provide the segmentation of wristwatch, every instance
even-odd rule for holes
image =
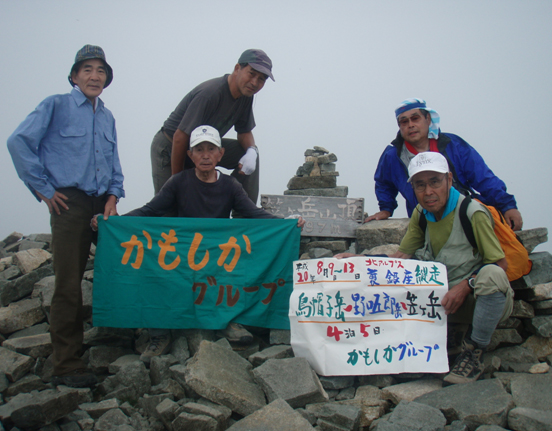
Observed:
[[[473,293],[475,286],[475,276],[474,278],[473,276],[468,279],[468,285],[472,291]]]

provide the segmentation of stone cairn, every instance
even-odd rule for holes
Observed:
[[[288,330],[256,331],[254,344],[241,350],[207,330],[175,330],[170,354],[154,358],[148,367],[138,359],[148,341],[147,330],[91,327],[94,246],[91,252],[82,286],[86,314],[83,358],[101,382],[93,389],[75,389],[51,384],[51,346],[48,323],[54,280],[50,250],[51,236],[47,234],[24,235],[13,233],[0,242],[0,418],[0,430],[96,431],[111,430],[195,430],[230,431],[374,430],[378,431],[441,430],[445,431],[552,430],[552,373],[548,370],[552,359],[552,256],[546,252],[532,252],[535,246],[547,240],[547,229],[530,229],[519,233],[534,263],[530,274],[513,283],[516,295],[514,312],[508,322],[496,330],[485,358],[485,374],[478,382],[443,387],[442,374],[411,374],[326,377],[317,375],[304,358],[294,357]],[[372,251],[398,244],[406,231],[407,219],[365,223],[357,229],[356,249]],[[311,174],[317,165],[321,172],[333,172],[320,158],[326,155],[323,149],[316,148],[309,157],[314,157]],[[335,174],[318,177],[336,179]],[[300,189],[290,187],[289,193]]]
[[[296,175],[289,180],[284,195],[291,195],[325,197],[348,197],[348,186],[337,186],[337,178],[340,174],[336,169],[337,156],[323,147],[316,146],[305,151],[305,162],[297,170]],[[302,236],[300,244],[300,259],[331,257],[339,252],[355,252],[354,241],[349,238],[321,237],[312,237]]]

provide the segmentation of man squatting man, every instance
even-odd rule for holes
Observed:
[[[8,139],[8,148],[19,176],[37,199],[46,203],[51,214],[52,248],[54,258],[55,288],[50,311],[50,331],[53,350],[53,383],[76,387],[90,386],[96,383],[96,377],[87,370],[80,356],[83,342],[83,312],[81,283],[88,258],[93,235],[89,225],[91,216],[101,212],[105,219],[117,214],[116,205],[119,198],[124,197],[123,176],[118,155],[115,122],[112,114],[98,97],[113,80],[113,72],[105,57],[104,51],[99,46],[85,45],[77,54],[69,75],[69,81],[73,88],[71,93],[51,96],[45,99],[18,127]]]
[[[367,218],[366,222],[373,220],[383,220],[392,216],[397,204],[396,198],[399,191],[406,200],[407,213],[410,218],[417,203],[414,191],[407,182],[408,175],[407,168],[411,160],[416,154],[429,151],[442,153],[448,161],[455,188],[462,193],[471,192],[484,203],[495,207],[502,212],[506,220],[514,230],[521,230],[523,224],[521,215],[517,208],[514,196],[507,193],[505,184],[488,167],[483,159],[477,151],[457,135],[441,132],[439,126],[440,118],[436,111],[426,106],[426,102],[421,99],[407,99],[394,111],[399,128],[396,139],[385,149],[380,158],[375,174],[375,189],[380,211]]]
[[[507,264],[504,253],[494,232],[492,216],[484,206],[472,199],[466,212],[472,225],[477,247],[473,248],[466,236],[460,221],[459,208],[465,197],[452,185],[453,177],[445,157],[437,152],[425,152],[417,155],[410,161],[408,184],[413,190],[418,202],[410,220],[407,232],[401,243],[398,251],[388,257],[408,259],[414,257],[420,260],[441,262],[446,266],[449,289],[441,301],[449,322],[471,323],[471,334],[463,339],[461,352],[444,381],[450,383],[465,383],[477,380],[483,371],[482,356],[498,323],[507,319],[513,310],[513,293],[506,275]],[[420,213],[425,215],[427,222],[425,233],[420,226]],[[335,257],[351,257],[348,252]]]
[[[215,168],[224,156],[225,150],[222,145],[218,131],[209,125],[202,125],[191,131],[188,155],[196,168],[182,171],[172,176],[150,202],[142,207],[129,212],[125,216],[155,217],[162,216],[172,208],[177,208],[177,217],[212,218],[229,218],[232,211],[236,209],[244,218],[255,218],[276,219],[280,218],[256,206],[249,198],[240,184],[234,177],[223,174]],[[149,329],[151,342],[140,358],[148,364],[153,357],[168,353],[171,346],[170,329]],[[254,338],[241,324],[231,323],[219,335],[226,337],[230,341],[237,344],[250,344]],[[301,217],[293,216],[289,218],[298,218],[298,227],[302,228],[305,222]],[[97,230],[97,216],[91,222],[92,230]]]
[[[218,166],[233,170],[232,175],[241,183],[251,200],[256,203],[259,192],[259,161],[258,152],[252,132],[255,124],[252,108],[253,96],[261,90],[269,76],[274,81],[272,73],[272,62],[263,50],[249,49],[242,53],[232,73],[203,82],[188,93],[182,100],[168,118],[161,129],[154,137],[151,148],[152,176],[156,194],[170,177],[184,169],[194,168],[190,158],[186,157],[189,146],[191,132],[200,125],[209,125],[217,129],[221,138],[234,126],[238,140],[222,138],[222,147],[226,150]]]

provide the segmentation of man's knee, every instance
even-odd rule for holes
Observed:
[[[476,298],[476,302],[479,297],[493,295],[499,292],[505,296],[506,300],[500,321],[506,320],[510,315],[513,309],[513,291],[509,283],[508,279],[504,270],[496,265],[485,265],[479,272],[475,281],[474,295]]]

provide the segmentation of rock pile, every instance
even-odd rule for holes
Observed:
[[[277,330],[257,331],[254,345],[241,349],[216,336],[213,330],[174,330],[171,354],[152,359],[148,369],[138,358],[148,341],[147,330],[91,327],[94,248],[91,254],[82,288],[87,313],[84,360],[101,381],[94,390],[51,386],[51,347],[48,322],[54,279],[49,249],[50,235],[23,235],[14,233],[0,243],[0,410],[1,430],[35,429],[68,431],[89,430],[229,430],[234,431],[257,430],[378,430],[548,430],[552,429],[552,374],[549,369],[552,358],[552,256],[548,253],[530,253],[534,263],[533,271],[516,284],[516,307],[510,321],[493,334],[492,351],[485,356],[485,379],[468,384],[443,387],[441,375],[415,374],[330,377],[318,376],[303,358],[294,357],[288,331]],[[373,232],[383,230],[382,241],[402,237],[405,221],[389,220],[372,222],[359,228],[357,246],[368,248],[367,238],[379,237]],[[546,230],[529,230],[522,233],[530,249],[546,239]]]

